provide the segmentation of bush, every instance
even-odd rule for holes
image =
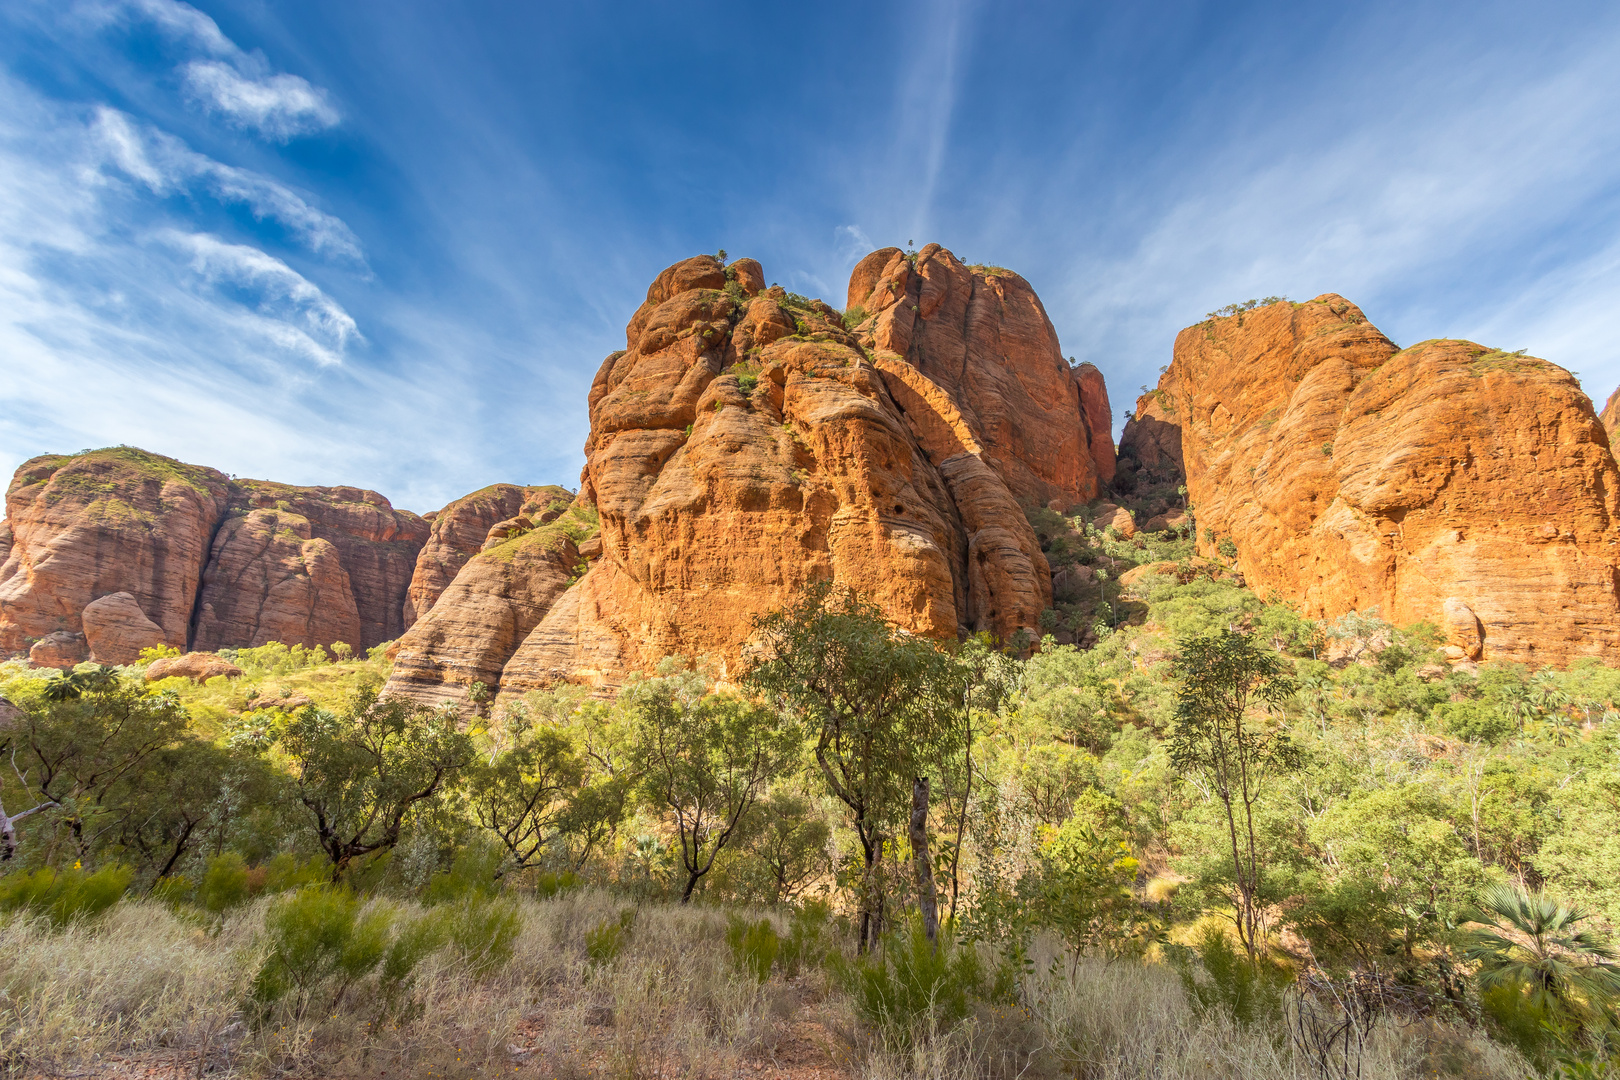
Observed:
[[[891,1049],[906,1051],[954,1029],[970,1014],[977,1000],[1004,1000],[1012,996],[1011,972],[997,972],[1001,977],[992,982],[974,946],[956,944],[950,932],[942,929],[936,948],[929,941],[916,919],[906,932],[889,935],[879,951],[842,967],[839,975],[861,1018],[874,1027]]]
[[[611,963],[622,951],[629,940],[636,916],[635,909],[625,909],[616,920],[604,920],[586,934],[586,953],[588,961],[595,965],[605,965]]]
[[[802,968],[823,965],[832,951],[826,932],[830,922],[831,908],[825,901],[808,901],[792,915],[787,937],[781,941],[778,960],[784,974],[790,977],[797,975]]]
[[[499,891],[500,885],[496,877],[504,857],[504,852],[498,845],[475,841],[464,846],[456,853],[448,870],[432,876],[425,891],[424,900],[428,905],[460,900],[470,897],[492,897]]]
[[[1205,926],[1195,950],[1184,946],[1171,946],[1171,952],[1189,1002],[1201,1016],[1221,1010],[1245,1028],[1260,1023],[1276,1033],[1284,1031],[1284,998],[1292,977],[1285,969],[1264,961],[1251,965],[1247,957],[1237,952],[1224,932],[1217,926]]]
[[[244,902],[250,896],[249,872],[244,859],[236,853],[225,853],[210,860],[198,889],[198,902],[208,911],[218,913]]]
[[[361,902],[347,890],[332,886],[309,886],[277,901],[268,911],[265,922],[270,948],[253,984],[253,996],[265,1006],[292,995],[294,1015],[301,1016],[316,999],[332,994],[327,1008],[335,1007],[349,987],[378,967],[388,950],[393,913],[379,907],[360,917]]]
[[[577,874],[571,871],[543,872],[537,876],[535,887],[536,896],[540,899],[551,899],[576,889],[583,884],[583,879]]]
[[[107,866],[89,875],[77,869],[59,873],[48,867],[24,874],[14,873],[0,880],[0,909],[8,912],[24,910],[47,916],[56,927],[62,927],[79,918],[90,918],[112,907],[124,894],[133,878],[133,870],[126,866]]]
[[[447,908],[445,914],[450,942],[461,964],[476,975],[488,974],[504,966],[512,957],[514,943],[522,928],[522,920],[515,906],[509,902],[494,900],[479,896],[471,896]]]
[[[752,973],[758,982],[764,983],[768,979],[781,947],[781,939],[768,919],[752,922],[732,916],[729,921],[726,939],[738,968]]]

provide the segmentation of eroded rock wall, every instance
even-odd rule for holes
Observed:
[[[72,656],[125,664],[151,643],[205,649],[258,645],[268,641],[329,645],[339,640],[361,649],[400,636],[406,592],[429,525],[376,493],[348,487],[304,487],[229,478],[218,472],[123,446],[78,455],[37,457],[19,469],[8,492],[6,530],[11,542],[0,572],[0,652],[17,653],[50,638],[35,659],[66,663]]]
[[[1203,554],[1215,558],[1220,541],[1231,539],[1248,585],[1262,594],[1275,590],[1313,618],[1374,609],[1396,624],[1430,620],[1447,633],[1452,656],[1556,664],[1610,653],[1620,642],[1616,579],[1620,556],[1620,474],[1593,406],[1570,373],[1546,361],[1462,341],[1436,340],[1399,350],[1349,301],[1330,293],[1303,304],[1280,303],[1188,327],[1176,339],[1174,360],[1155,392],[1141,399],[1121,441],[1121,462],[1171,478],[1183,470]]]

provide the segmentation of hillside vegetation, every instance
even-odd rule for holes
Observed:
[[[0,1062],[13,1073],[93,1075],[162,1068],[262,1075],[730,1076],[763,1068],[792,1076],[1339,1077],[1606,1075],[1620,983],[1606,940],[1620,918],[1620,672],[1588,661],[1560,671],[1444,663],[1433,626],[1392,627],[1371,611],[1317,624],[1250,592],[1229,565],[1193,559],[1185,531],[1136,538],[1041,510],[1030,521],[1056,570],[1086,566],[1042,624],[1053,635],[1026,661],[982,637],[949,649],[897,632],[863,599],[821,586],[757,622],[758,663],[740,675],[701,658],[672,658],[609,702],[567,685],[461,716],[378,697],[388,660],[274,645],[226,652],[241,677],[143,682],[147,663],[61,674],[0,665],[8,860],[0,885]]]

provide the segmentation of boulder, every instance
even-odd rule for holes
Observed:
[[[1433,340],[1399,350],[1347,299],[1327,293],[1301,305],[1282,302],[1198,324],[1179,333],[1172,364],[1153,393],[1143,397],[1121,440],[1121,454],[1169,482],[1183,476],[1197,514],[1200,551],[1209,556],[1227,539],[1236,545],[1241,575],[1262,595],[1274,590],[1311,618],[1374,610],[1398,626],[1422,620],[1444,627],[1457,657],[1561,665],[1583,656],[1610,657],[1619,644],[1620,478],[1604,427],[1573,376],[1553,363],[1460,340]]]
[[[52,667],[67,670],[89,659],[89,652],[83,633],[59,630],[50,633],[33,644],[28,653],[30,663],[37,667]]]
[[[1191,520],[1184,510],[1177,509],[1154,515],[1143,524],[1141,531],[1151,533],[1182,529],[1187,527],[1191,524]]]
[[[1110,502],[1101,502],[1094,508],[1093,524],[1100,530],[1112,528],[1128,539],[1134,537],[1137,530],[1133,516],[1129,511]]]
[[[213,677],[224,676],[231,678],[239,677],[244,673],[236,665],[212,653],[194,652],[177,657],[167,657],[152,662],[148,667],[144,677],[147,683],[170,677],[185,677],[197,683],[204,683]]]
[[[83,609],[81,619],[91,661],[110,665],[123,665],[135,663],[144,649],[166,644],[164,630],[147,617],[134,597],[126,592],[117,592],[94,600]]]

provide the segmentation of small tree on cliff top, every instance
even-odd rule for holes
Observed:
[[[756,618],[755,627],[763,642],[765,659],[750,672],[746,680],[798,718],[815,741],[815,757],[831,792],[845,804],[862,849],[861,949],[869,948],[883,931],[885,894],[876,875],[884,841],[893,839],[909,815],[914,784],[957,733],[949,714],[957,705],[957,679],[952,659],[929,641],[902,632],[885,619],[878,608],[850,591],[825,582],[812,585],[788,608]]]

